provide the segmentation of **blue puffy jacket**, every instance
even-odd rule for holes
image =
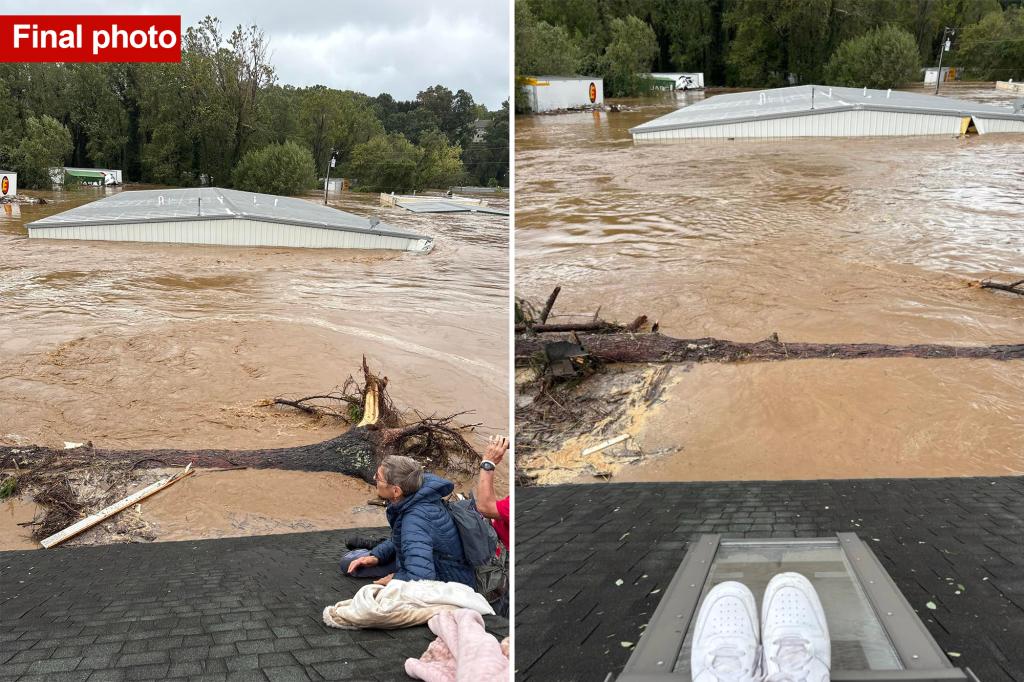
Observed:
[[[424,475],[423,485],[415,494],[387,507],[386,515],[392,531],[391,538],[377,545],[371,552],[383,565],[397,558],[398,568],[393,578],[400,580],[432,580],[463,583],[475,587],[475,571],[466,560],[458,530],[442,500],[455,489],[452,482],[429,473]]]

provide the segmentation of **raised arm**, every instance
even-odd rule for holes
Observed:
[[[479,472],[478,481],[475,493],[475,502],[477,510],[485,517],[495,519],[499,517],[497,506],[497,498],[494,488],[494,479],[498,466],[500,465],[509,446],[508,439],[501,436],[492,436],[484,455],[484,461],[488,461],[496,465],[492,471],[481,467]]]

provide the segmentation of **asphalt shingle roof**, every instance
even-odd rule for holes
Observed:
[[[68,548],[0,553],[0,679],[41,680],[270,680],[409,680],[403,671],[406,657],[419,657],[434,638],[426,626],[397,630],[339,630],[326,627],[320,618],[324,607],[353,595],[364,582],[341,576],[338,565],[348,535],[385,535],[388,529],[348,530],[198,541]],[[488,629],[500,639],[508,634],[508,621],[499,617],[484,617]]]
[[[812,537],[854,531],[870,546],[943,650],[961,654],[950,661],[958,667],[968,667],[985,682],[1024,681],[1024,486],[1024,477],[912,479],[783,482],[604,484],[521,488],[516,491],[516,599],[516,680],[604,680],[608,673],[620,674],[632,651],[621,643],[637,641],[683,557],[689,541],[700,533],[720,533],[727,537]],[[958,583],[967,589],[955,596]],[[924,607],[931,600],[936,610]]]

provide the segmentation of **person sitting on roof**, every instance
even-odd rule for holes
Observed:
[[[392,579],[408,581],[417,580],[430,580],[461,583],[475,587],[475,571],[466,560],[459,532],[442,500],[455,489],[452,482],[424,471],[419,463],[408,457],[392,455],[383,460],[375,475],[378,496],[387,501],[386,517],[391,528],[391,537],[375,546],[368,555],[354,559],[348,564],[347,573],[354,576],[361,567],[383,566],[393,562],[395,571],[374,582],[385,585]]]

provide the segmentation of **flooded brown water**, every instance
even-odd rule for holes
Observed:
[[[634,146],[627,129],[703,97],[700,93],[621,102],[625,111],[517,118],[516,295],[542,301],[556,284],[564,286],[555,312],[600,311],[606,319],[629,320],[644,312],[672,336],[759,340],[777,331],[783,341],[983,344],[1024,342],[1024,299],[970,286],[975,280],[1024,278],[1024,136],[994,135],[955,139],[942,137],[705,142]],[[681,451],[635,467],[622,477],[670,480],[1008,473],[1024,471],[1024,385],[1021,363],[933,363],[909,360],[887,360],[709,367],[673,371],[674,385],[636,437],[646,451],[677,447]],[[988,102],[1011,102],[1013,97],[987,89],[958,88],[949,95]]]
[[[417,214],[379,207],[377,195],[346,194],[332,205],[435,237],[435,248],[429,255],[376,251],[246,248],[74,241],[29,240],[23,224],[95,199],[112,190],[84,189],[71,192],[25,192],[48,199],[48,205],[3,206],[0,222],[0,443],[57,445],[91,440],[98,448],[260,448],[310,443],[339,434],[340,425],[260,405],[262,400],[284,394],[300,396],[332,389],[358,369],[361,355],[389,379],[393,397],[400,406],[443,415],[473,409],[466,422],[483,422],[478,438],[507,430],[508,223],[506,217],[475,214]]]

